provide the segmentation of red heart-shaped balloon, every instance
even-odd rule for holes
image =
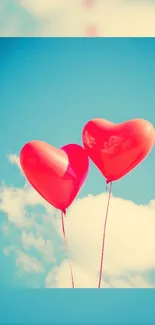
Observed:
[[[24,173],[26,177],[31,184],[42,197],[52,205],[56,208],[63,211],[68,208],[78,193],[86,178],[88,171],[89,166],[89,162],[88,157],[85,150],[80,146],[76,144],[69,144],[65,146],[60,149],[54,147],[42,141],[33,141],[26,144],[22,149],[20,153],[20,163]]]
[[[99,169],[108,182],[115,181],[119,179],[125,175],[129,172],[136,166],[148,155],[152,148],[154,144],[155,136],[155,132],[154,128],[151,123],[142,119],[138,119],[132,120],[119,124],[115,124],[100,118],[89,121],[84,127],[82,136],[83,138],[83,143],[88,155]]]

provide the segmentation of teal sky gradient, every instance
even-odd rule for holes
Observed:
[[[74,324],[77,325],[95,325],[128,325],[132,324],[137,325],[154,325],[155,316],[155,312],[153,303],[155,298],[154,294],[154,290],[145,289],[141,290],[121,290],[117,289],[105,290],[65,290],[67,289],[61,290],[54,289],[52,290],[41,290],[38,294],[38,291],[30,290],[24,292],[14,291],[15,292],[7,291],[3,292],[3,309],[0,310],[0,324],[5,325],[22,325],[32,324],[35,325],[57,325],[61,324],[70,325]]]

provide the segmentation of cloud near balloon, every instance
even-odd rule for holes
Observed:
[[[0,198],[0,211],[4,213],[3,223],[1,228],[6,244],[4,251],[6,258],[14,257],[14,264],[22,274],[24,280],[25,274],[40,274],[40,282],[36,285],[41,287],[41,278],[45,287],[71,287],[69,269],[64,250],[59,213],[45,201],[27,184],[19,189],[4,183],[1,185]],[[149,275],[155,268],[155,238],[154,234],[155,224],[155,199],[147,204],[149,205],[138,205],[130,201],[112,196],[107,227],[103,280],[102,287],[150,287],[154,286]],[[68,216],[66,219],[66,229],[73,266],[76,287],[97,287],[101,242],[103,228],[104,214],[104,208],[107,203],[107,193],[103,193],[99,195],[89,195],[86,197],[76,199],[68,211]],[[9,158],[10,163],[15,164],[19,167],[19,158],[15,155],[10,155]],[[33,283],[27,283],[27,286],[33,287]],[[56,259],[58,255],[61,256],[60,260]]]

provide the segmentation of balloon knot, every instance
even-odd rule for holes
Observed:
[[[66,218],[66,210],[64,209],[63,208],[62,212],[65,216]]]
[[[111,181],[110,180],[106,180],[106,184],[108,185]]]

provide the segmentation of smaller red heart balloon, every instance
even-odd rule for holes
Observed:
[[[129,172],[135,167],[148,155],[152,148],[154,144],[155,138],[155,132],[154,128],[151,123],[143,119],[136,119],[132,120],[119,124],[115,124],[100,118],[98,118],[90,121],[86,124],[83,130],[82,139],[83,137],[83,143],[88,155],[101,172],[108,182],[115,181],[119,179],[125,175]]]
[[[85,150],[80,146],[76,144],[69,144],[65,146],[60,149],[54,147],[42,141],[32,141],[26,144],[25,144],[20,153],[20,163],[23,171],[26,177],[30,183],[43,198],[56,208],[63,211],[69,207],[80,190],[87,176],[89,167],[89,162],[88,157]]]

